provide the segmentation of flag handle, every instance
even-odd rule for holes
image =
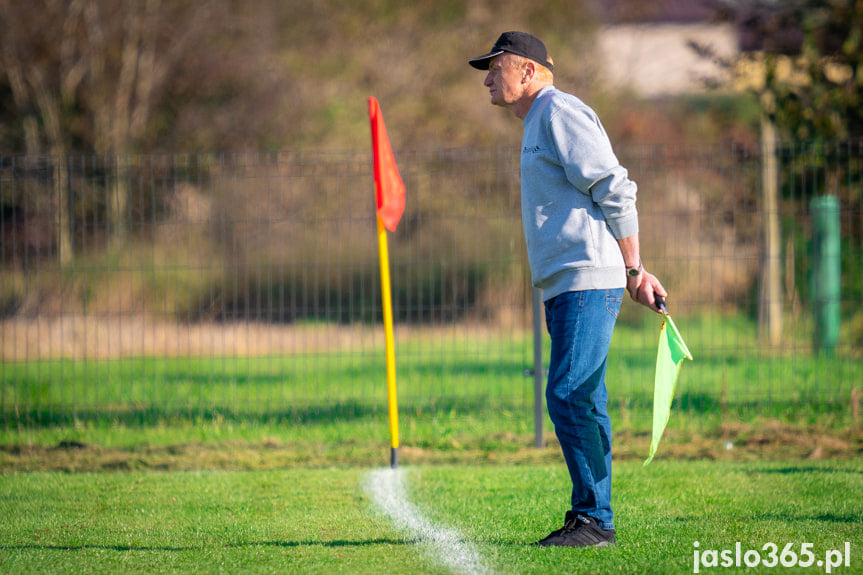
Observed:
[[[386,229],[382,219],[378,216],[377,221],[383,316],[385,332],[386,367],[387,379],[389,419],[391,442],[391,467],[395,469],[398,465],[399,436],[395,361],[391,294],[390,273]]]

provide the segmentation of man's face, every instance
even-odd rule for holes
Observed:
[[[524,90],[522,81],[523,77],[523,71],[513,66],[511,60],[515,57],[507,52],[496,57],[491,61],[484,85],[489,88],[492,104],[500,106],[510,106],[516,103],[522,98]]]

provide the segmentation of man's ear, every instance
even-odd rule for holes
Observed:
[[[522,84],[527,83],[531,81],[535,77],[536,73],[536,65],[532,61],[528,60],[525,64],[522,73]]]

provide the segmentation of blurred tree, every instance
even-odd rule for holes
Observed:
[[[593,16],[586,0],[545,0],[537,4],[513,0],[443,0],[434,3],[381,0],[255,0],[0,0],[0,100],[11,105],[0,109],[0,148],[7,152],[35,154],[67,151],[118,154],[160,151],[271,151],[309,147],[343,149],[369,145],[366,97],[376,95],[393,127],[394,146],[480,146],[514,141],[511,118],[488,106],[481,81],[464,62],[477,50],[485,50],[504,29],[528,29],[543,37],[560,66],[556,74],[563,85],[578,84],[580,94],[588,91],[595,71],[590,56]]]
[[[719,17],[735,21],[740,31],[741,54],[737,61],[727,63],[734,73],[734,80],[738,86],[751,90],[761,97],[767,114],[773,119],[780,136],[804,140],[827,140],[863,136],[863,108],[860,101],[863,30],[863,0],[790,0],[783,2],[768,0],[722,0],[717,7]]]
[[[33,157],[47,153],[54,161],[55,212],[58,252],[61,265],[72,259],[70,220],[71,202],[66,162],[67,152],[89,150],[112,158],[118,171],[127,170],[128,164],[124,156],[140,149],[147,133],[152,112],[166,93],[165,87],[177,72],[179,63],[212,25],[224,2],[209,1],[192,3],[173,0],[112,1],[96,0],[36,0],[29,2],[0,0],[0,76],[6,78],[20,122],[26,155]],[[122,240],[126,232],[125,217],[128,205],[127,178],[118,172],[117,185],[108,195],[106,207],[114,238]]]
[[[162,104],[171,84],[183,70],[181,63],[195,55],[195,49],[207,35],[227,23],[229,2],[222,0],[209,0],[191,3],[180,0],[133,0],[117,1],[95,0],[34,0],[27,2],[0,0],[0,55],[0,79],[5,79],[14,97],[15,112],[22,121],[26,154],[65,152],[69,149],[107,154],[129,153],[140,150],[145,140],[153,110]]]
[[[736,85],[757,95],[762,105],[762,140],[765,236],[759,317],[762,334],[777,342],[781,328],[780,249],[777,137],[802,143],[787,149],[786,156],[805,156],[803,163],[790,158],[791,165],[821,172],[825,194],[840,194],[842,184],[858,177],[839,173],[840,169],[827,166],[830,161],[825,153],[810,154],[812,145],[818,150],[841,149],[824,147],[825,142],[863,137],[863,107],[860,99],[863,32],[863,0],[790,0],[783,2],[768,0],[721,0],[717,3],[719,16],[736,22],[740,33],[742,53],[735,62],[726,62]],[[713,56],[706,47],[694,46],[706,56]]]

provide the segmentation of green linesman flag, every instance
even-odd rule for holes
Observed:
[[[655,376],[653,429],[649,455],[644,465],[648,465],[652,460],[657,450],[659,442],[670,416],[670,410],[675,388],[681,365],[684,359],[693,360],[692,356],[670,316],[666,314],[661,328],[659,341]]]

